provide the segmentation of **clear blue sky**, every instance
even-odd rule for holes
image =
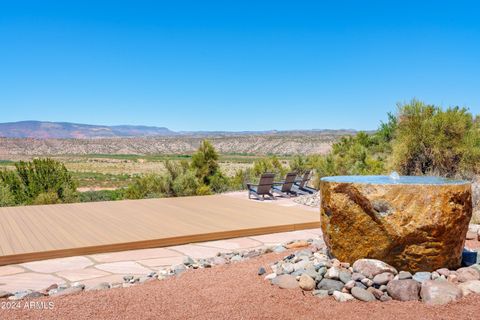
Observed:
[[[412,97],[443,106],[457,105],[469,107],[473,113],[480,113],[480,6],[474,1],[261,1],[5,1],[0,1],[0,122],[26,120],[64,121],[99,124],[138,124],[166,126],[174,130],[242,130],[340,128],[374,129],[399,102],[409,101]]]

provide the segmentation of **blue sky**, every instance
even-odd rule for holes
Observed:
[[[389,111],[394,111],[397,102],[405,102],[414,97],[440,106],[465,105],[474,113],[480,113],[480,6],[473,1],[202,1],[0,1],[0,121],[41,120],[101,124],[139,124],[165,126],[175,130],[246,130],[336,128],[374,129]]]

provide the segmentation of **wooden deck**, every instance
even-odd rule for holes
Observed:
[[[195,242],[289,231],[319,227],[319,212],[296,206],[286,207],[275,204],[246,200],[224,195],[174,198],[52,205],[5,208],[0,208],[0,265],[68,256],[175,245]]]

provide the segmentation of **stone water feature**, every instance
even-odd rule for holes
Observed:
[[[362,258],[372,258],[384,261],[400,270],[415,271],[431,271],[441,268],[455,269],[460,266],[462,251],[472,212],[471,184],[467,181],[446,179],[437,177],[412,177],[393,175],[389,176],[339,176],[322,178],[320,186],[321,198],[321,225],[327,245],[332,255],[341,261],[352,262]]]

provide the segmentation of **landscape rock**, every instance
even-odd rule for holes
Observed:
[[[382,285],[386,284],[390,281],[393,280],[394,276],[392,273],[388,272],[384,272],[384,273],[377,274],[373,279],[373,283],[377,285]]]
[[[346,284],[352,280],[352,277],[350,272],[344,270],[340,270],[339,273],[339,277],[338,275],[339,280]]]
[[[357,299],[366,302],[375,301],[376,299],[374,295],[370,292],[364,289],[357,287],[353,287],[351,290],[351,295]]]
[[[107,282],[102,282],[90,288],[88,288],[88,291],[94,291],[105,290],[111,288],[111,285]]]
[[[257,274],[261,276],[262,275],[266,273],[266,271],[264,267],[260,267],[258,270]]]
[[[401,280],[412,279],[412,274],[410,272],[406,271],[400,271],[398,275],[398,280]]]
[[[300,248],[309,246],[309,243],[307,241],[303,240],[299,240],[292,243],[288,244],[285,246],[287,249]]]
[[[466,267],[456,270],[457,278],[459,282],[465,282],[473,280],[480,280],[480,274],[475,268],[469,267]]]
[[[458,286],[462,292],[462,296],[466,296],[472,293],[480,294],[480,280],[471,280],[459,284]]]
[[[348,301],[355,300],[355,299],[352,295],[347,293],[343,293],[339,291],[334,291],[333,293],[333,297],[334,297],[336,301],[340,302],[344,302]]]
[[[420,294],[423,301],[428,304],[439,305],[443,305],[461,298],[462,296],[462,290],[457,286],[453,284],[446,281],[442,281],[426,280],[422,285]]]
[[[309,291],[313,290],[314,289],[316,284],[314,279],[313,279],[309,276],[306,274],[302,274],[300,277],[298,284],[302,290]]]
[[[283,289],[295,289],[299,287],[299,284],[295,276],[289,275],[287,275],[283,274],[285,275],[280,275],[272,279],[272,284],[276,285]]]
[[[321,226],[325,242],[332,255],[344,262],[352,263],[356,260],[366,258],[379,259],[400,270],[419,271],[432,271],[444,267],[452,269],[459,267],[465,238],[472,213],[471,183],[455,184],[384,184],[339,182],[322,180],[320,185],[321,195]],[[358,270],[354,263],[353,270],[371,278],[377,274],[388,271],[384,270],[368,274]]]
[[[448,277],[449,273],[450,275],[450,270],[446,268],[442,268],[435,271],[437,272],[437,273],[441,275],[445,275],[443,276]]]
[[[394,280],[390,281],[387,285],[387,291],[390,297],[392,297],[394,300],[405,301],[419,300],[419,293],[421,286],[417,281],[410,279],[405,280]]]
[[[417,272],[413,275],[412,279],[418,282],[422,283],[426,281],[431,279],[431,273],[429,272]]]
[[[337,267],[331,267],[331,268],[327,270],[326,274],[323,276],[328,279],[332,279],[336,280],[339,279],[339,275],[340,271]]]
[[[375,287],[369,287],[368,289],[367,287],[367,291],[373,294],[374,295],[376,299],[380,299],[381,296],[385,294],[384,293],[382,290],[374,288]]]
[[[264,277],[265,280],[271,280],[277,277],[277,274],[275,273],[271,273]]]
[[[368,278],[372,278],[378,274],[386,272],[391,272],[389,273],[397,274],[397,270],[393,267],[382,261],[374,259],[358,259],[353,264],[353,268],[354,272],[359,273],[363,275]]]
[[[11,292],[0,290],[0,298],[7,298],[13,295]]]
[[[329,296],[329,291],[327,290],[314,290],[312,294],[317,297],[320,298],[330,297]]]
[[[468,231],[466,234],[466,240],[473,240],[477,238],[477,234],[476,232]]]
[[[341,291],[344,285],[343,282],[337,280],[327,279],[323,278],[318,284],[316,289],[331,290]]]
[[[59,291],[58,291],[55,293],[50,296],[61,296],[73,294],[79,293],[83,291],[83,288],[81,287],[70,287],[63,290]]]

